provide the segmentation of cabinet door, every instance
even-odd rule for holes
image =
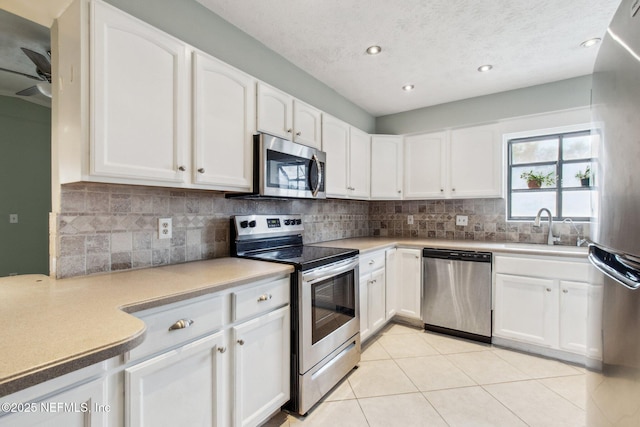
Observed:
[[[289,95],[259,81],[257,87],[257,130],[272,135],[286,139],[291,140],[293,135],[293,98]]]
[[[499,337],[516,339],[524,342],[551,347],[557,346],[558,337],[558,289],[557,284],[554,280],[502,274],[495,274],[495,286],[494,335]]]
[[[349,144],[350,125],[325,114],[322,121],[322,150],[326,152],[327,159],[326,174],[326,192],[328,197],[339,197],[343,198],[347,196],[348,178],[347,172],[348,166],[348,159],[347,155]]]
[[[196,51],[193,55],[193,67],[194,77],[193,96],[194,162],[193,179],[195,183],[206,185],[210,188],[221,190],[251,191],[252,183],[252,138],[255,128],[255,79],[226,64]]]
[[[397,256],[397,248],[393,248],[386,250],[385,278],[386,296],[386,320],[391,319],[396,314],[397,308],[397,287],[398,279]]]
[[[370,330],[374,332],[384,325],[386,319],[385,288],[385,269],[381,268],[373,272],[369,281],[368,292],[368,319]]]
[[[99,379],[55,395],[47,400],[30,404],[21,412],[0,417],[0,426],[7,427],[34,427],[38,426],[47,427],[55,426],[66,427],[85,427],[108,426],[106,418],[108,411],[115,410],[108,406],[105,379]],[[13,403],[28,405],[26,402],[8,402]]]
[[[450,155],[450,179],[451,197],[457,198],[480,197],[502,197],[502,162],[500,133],[495,125],[451,130]]]
[[[402,152],[402,137],[396,136],[373,135],[371,138],[371,199],[384,199],[389,200],[402,198],[402,165],[403,161]]]
[[[294,141],[296,142],[321,149],[322,142],[321,137],[322,124],[321,121],[322,115],[321,111],[302,102],[294,99],[293,104]]]
[[[360,327],[360,338],[363,343],[371,334],[369,326],[369,312],[368,295],[370,278],[371,274],[367,273],[360,276],[359,285],[359,305]]]
[[[406,317],[416,319],[421,319],[421,296],[422,292],[421,275],[421,253],[419,249],[407,249],[397,248],[398,266],[398,274],[399,280],[397,284],[398,288],[398,303],[397,314]]]
[[[262,316],[244,323],[232,328],[232,339],[234,355],[234,377],[235,397],[233,406],[234,416],[234,426],[255,426],[265,421],[272,413],[289,400],[290,376],[290,310],[287,306]]]
[[[228,424],[226,413],[228,404],[226,400],[227,396],[226,351],[223,331],[183,346],[141,363],[125,370],[125,426],[174,426],[183,425],[188,426],[203,425],[224,426]]]
[[[91,143],[90,174],[107,177],[150,180],[164,182],[183,183],[187,175],[181,170],[186,168],[188,96],[187,87],[188,78],[187,71],[188,58],[187,45],[144,23],[108,5],[92,1],[92,15],[91,95]]]
[[[446,132],[409,136],[404,138],[404,199],[426,199],[443,198],[447,195],[444,169],[447,162],[447,154],[446,150],[447,136]]]
[[[586,283],[567,281],[560,281],[560,326],[559,345],[561,349],[581,354],[586,354],[587,348],[587,330],[588,320],[587,316],[589,292],[589,285]]]
[[[351,126],[350,131],[349,160],[349,189],[348,196],[359,199],[369,199],[370,195],[370,164],[371,160],[370,141],[370,135],[355,128]]]

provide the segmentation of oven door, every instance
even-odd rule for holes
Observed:
[[[260,168],[259,172],[260,178],[259,183],[261,195],[281,197],[311,198],[326,198],[325,183],[325,163],[326,155],[322,151],[265,134],[256,135],[259,146]]]
[[[299,282],[299,315],[300,323],[299,327],[300,359],[299,363],[300,375],[306,372],[359,332],[358,256],[350,259],[338,262],[302,273]]]

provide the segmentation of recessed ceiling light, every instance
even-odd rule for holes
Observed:
[[[599,38],[592,38],[581,43],[580,46],[586,48],[591,47],[599,43],[602,40]]]
[[[480,72],[487,72],[491,70],[492,70],[493,66],[489,64],[486,64],[481,66],[476,69]]]
[[[366,53],[370,55],[375,55],[380,53],[382,49],[380,48],[382,47],[378,46],[374,45],[375,46],[371,46],[366,49]]]
[[[409,85],[404,85],[402,88],[403,90],[408,92],[414,90],[415,86],[412,84],[407,84]]]

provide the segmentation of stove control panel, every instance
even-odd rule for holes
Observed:
[[[239,215],[234,217],[233,221],[235,225],[236,235],[240,238],[256,238],[256,236],[266,236],[289,235],[301,234],[304,230],[302,216],[298,214],[294,215],[275,214],[271,215]]]

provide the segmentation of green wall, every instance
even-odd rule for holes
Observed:
[[[49,274],[49,242],[48,215],[51,209],[51,110],[47,108],[15,98],[0,96],[0,276],[6,276],[12,273],[26,274],[33,273]],[[13,213],[18,214],[19,223],[9,224],[9,215]]]
[[[462,100],[380,117],[376,118],[376,133],[383,134],[400,134],[422,132],[492,122],[503,119],[515,117],[589,106],[591,93],[591,75],[589,75],[556,82]]]
[[[242,70],[251,75],[288,93],[368,133],[373,133],[375,126],[375,118],[365,111],[264,45],[229,23],[194,0],[105,0],[116,7]],[[286,25],[286,22],[278,22],[273,25]]]

